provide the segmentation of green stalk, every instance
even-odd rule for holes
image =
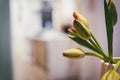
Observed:
[[[100,54],[104,55],[102,51],[101,50],[97,44],[96,46],[96,43],[91,39],[89,39],[90,43],[98,50],[99,54]]]
[[[100,47],[98,48],[101,48],[102,51],[104,52],[100,45],[97,40],[91,32],[91,35],[96,44]]]
[[[114,69],[112,70],[115,70],[117,72],[120,66],[120,60],[119,60],[116,65]]]
[[[90,41],[97,49],[99,51],[99,53],[101,53],[106,59],[108,61],[108,56],[107,55],[105,55],[105,53],[104,53],[103,49],[101,47],[96,38],[94,37],[94,35],[91,33],[91,37],[92,37],[92,39],[90,39]],[[93,39],[93,40],[92,40]]]
[[[101,55],[97,53],[87,52],[85,52],[85,55],[88,56],[94,56],[103,60],[105,60],[105,58]]]

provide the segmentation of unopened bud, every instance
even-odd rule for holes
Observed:
[[[73,23],[75,29],[79,37],[84,40],[88,40],[90,37],[90,30],[82,23],[78,20],[74,20]]]
[[[117,22],[117,12],[116,7],[114,1],[115,0],[109,0],[108,5],[109,10],[111,15],[112,20],[112,24],[115,25]]]
[[[88,27],[88,22],[82,15],[77,12],[73,12],[73,17],[77,20],[78,20],[82,23],[87,27]]]
[[[118,72],[118,70],[120,66],[120,61],[118,61],[113,70],[110,70],[104,74],[101,80],[120,80],[120,76]]]
[[[78,36],[76,32],[73,28],[68,28],[68,33],[73,36]]]
[[[86,55],[84,53],[81,49],[75,48],[71,49],[70,49],[63,52],[63,56],[71,59],[76,59],[74,60],[79,59],[80,59],[84,57]]]
[[[111,70],[107,72],[103,75],[103,76],[101,80],[120,80],[120,75],[116,72],[117,71]]]

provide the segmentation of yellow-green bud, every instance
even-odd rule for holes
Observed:
[[[91,35],[90,34],[90,30],[82,23],[78,20],[74,20],[73,23],[75,30],[80,38],[84,40],[88,40],[89,39]]]
[[[82,23],[87,27],[88,27],[88,22],[82,15],[77,12],[73,12],[73,17],[77,20],[78,20]]]
[[[115,0],[111,0],[108,2],[108,6],[112,19],[112,23],[114,26],[117,22],[117,12],[116,7],[114,1]]]
[[[83,58],[85,55],[84,53],[81,49],[75,48],[71,49],[70,49],[63,52],[63,56],[71,59],[75,59],[74,60]]]
[[[68,28],[68,33],[73,36],[77,36],[76,37],[78,36],[76,32],[73,28]]]
[[[103,76],[101,80],[120,80],[120,75],[116,72],[117,71],[111,70],[107,72],[103,75]]]

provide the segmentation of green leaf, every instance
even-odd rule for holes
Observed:
[[[108,47],[109,57],[112,58],[113,54],[113,28],[111,15],[107,4],[106,0],[104,0],[104,5],[105,15],[106,27],[107,37],[108,43]]]

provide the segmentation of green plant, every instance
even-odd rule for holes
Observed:
[[[75,48],[67,50],[63,52],[63,56],[64,56],[71,59],[79,59],[84,57],[85,56],[93,56],[99,58],[104,61],[112,64],[115,64],[119,61],[114,59],[113,58],[113,33],[114,27],[117,22],[117,12],[116,7],[114,1],[115,0],[110,0],[108,1],[104,0],[104,7],[105,17],[106,31],[108,46],[108,54],[105,54],[104,50],[102,48],[97,40],[89,28],[89,26],[87,20],[81,15],[77,12],[74,12],[73,15],[74,19],[73,23],[74,27],[73,28],[69,28],[68,30],[69,34],[68,32],[68,37],[72,39],[72,40],[85,47],[91,49],[89,50],[93,50],[90,52],[86,52],[78,48]]]

